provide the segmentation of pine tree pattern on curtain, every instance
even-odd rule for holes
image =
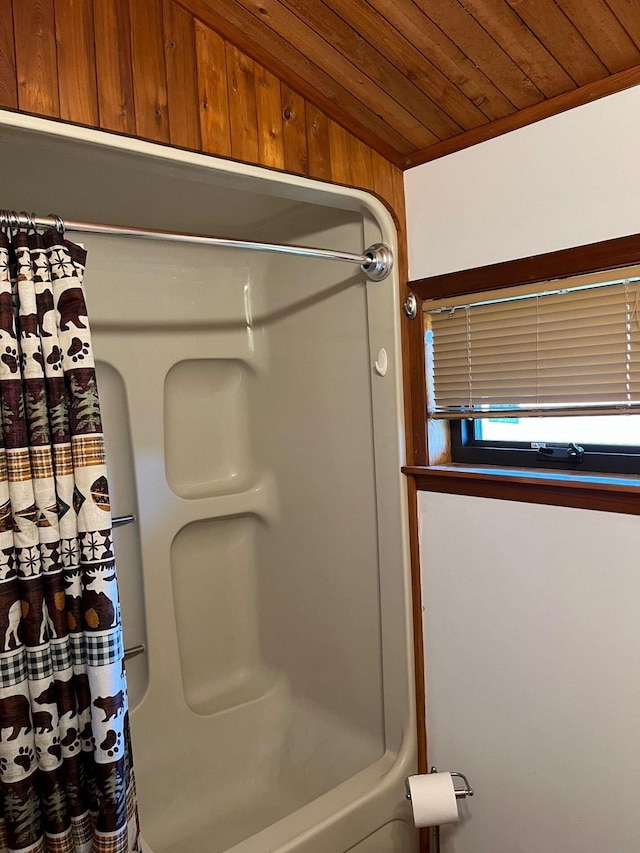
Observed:
[[[27,851],[41,853],[132,853],[139,850],[139,834],[130,742],[121,626],[100,413],[91,340],[83,289],[85,251],[53,231],[41,233],[0,234],[0,806],[0,852]]]

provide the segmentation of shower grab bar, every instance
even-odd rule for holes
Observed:
[[[124,653],[124,659],[125,661],[135,657],[146,652],[146,648],[145,644],[139,644],[128,648],[125,648]]]
[[[88,233],[107,234],[125,237],[227,247],[293,255],[358,264],[370,280],[381,281],[388,276],[393,266],[393,254],[390,247],[381,243],[372,244],[362,255],[342,251],[264,242],[248,241],[204,235],[73,221],[63,221],[59,216],[37,217],[21,212],[0,210],[0,227],[19,228],[53,228],[64,234],[65,230]]]
[[[136,522],[136,516],[132,514],[118,517],[112,519],[112,527],[116,527],[121,526],[132,523]]]

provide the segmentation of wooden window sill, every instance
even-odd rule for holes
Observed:
[[[425,467],[411,466],[403,467],[402,472],[414,478],[417,490],[467,495],[533,503],[564,506],[640,515],[640,476],[631,475],[621,476],[525,469],[451,464]]]

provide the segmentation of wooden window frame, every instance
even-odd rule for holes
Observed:
[[[409,281],[408,290],[416,296],[418,312],[416,318],[405,323],[404,355],[408,365],[407,410],[411,453],[403,470],[413,481],[417,490],[432,491],[635,514],[640,514],[640,477],[585,474],[575,472],[539,471],[449,463],[448,431],[443,421],[432,421],[427,418],[424,343],[422,316],[422,301],[477,293],[564,278],[635,265],[640,261],[640,233],[609,240],[475,268]]]

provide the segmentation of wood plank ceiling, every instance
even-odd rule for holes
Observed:
[[[216,29],[396,165],[406,168],[640,82],[640,2],[636,0],[178,0],[180,4]]]

